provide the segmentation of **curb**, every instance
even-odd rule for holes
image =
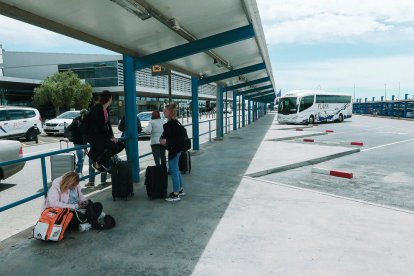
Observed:
[[[313,167],[311,170],[312,173],[315,173],[327,175],[344,178],[351,179],[353,178],[353,173],[346,172],[334,170],[332,170],[321,168]]]
[[[355,153],[360,152],[359,148],[355,149],[353,149],[338,153],[326,156],[308,160],[279,167],[262,170],[257,171],[245,174],[243,176],[258,177],[263,176],[268,174],[281,172],[305,166],[312,165],[330,160]]]
[[[300,135],[294,136],[285,137],[281,138],[267,139],[264,141],[278,141],[293,140],[299,138],[310,137],[323,135],[327,135],[327,133],[321,132],[317,133],[312,133]]]

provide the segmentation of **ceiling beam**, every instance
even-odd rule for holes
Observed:
[[[270,77],[266,77],[262,78],[250,81],[243,83],[242,83],[235,85],[229,86],[224,88],[225,91],[229,91],[245,87],[261,83],[270,81]]]
[[[199,53],[204,52],[211,49],[220,47],[254,37],[255,33],[254,32],[253,26],[250,24],[245,26],[197,40],[181,45],[177,46],[154,53],[141,57],[136,59],[135,69],[138,70],[149,67],[153,65],[163,63]]]

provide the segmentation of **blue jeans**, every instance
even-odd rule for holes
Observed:
[[[76,152],[77,160],[75,172],[78,173],[82,173],[84,161],[84,150],[82,149],[77,149]],[[82,146],[80,145],[74,145],[75,147],[78,146]]]
[[[95,173],[95,170],[92,165],[93,163],[93,162],[90,158],[89,161],[89,182],[94,183],[95,183],[95,175],[91,175]],[[101,184],[105,183],[107,178],[107,172],[104,172],[100,174],[101,178]]]
[[[169,171],[172,179],[173,185],[173,192],[178,193],[179,191],[183,186],[183,181],[179,168],[179,160],[181,153],[180,151],[173,159],[169,160],[168,159]]]

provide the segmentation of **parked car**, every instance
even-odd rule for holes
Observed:
[[[142,112],[138,114],[137,115],[137,116],[140,120],[142,128],[143,129],[148,126],[150,119],[151,121],[152,111],[148,111],[146,112]],[[142,132],[139,135],[139,137],[149,137],[152,135]],[[162,120],[167,121],[163,113],[161,112],[160,111],[160,116]]]
[[[79,110],[75,111],[68,111],[61,114],[55,118],[47,121],[45,122],[44,131],[47,135],[51,135],[58,134],[63,135],[65,127],[69,126],[76,117],[80,116],[80,112]]]
[[[4,106],[0,106],[0,138],[20,138],[24,137],[28,140],[35,140],[36,136],[43,131],[42,126],[42,119],[38,110],[34,108],[24,107]]]
[[[3,162],[17,159],[23,157],[23,152],[21,143],[19,141],[7,140],[0,140],[0,162]],[[11,176],[22,170],[25,165],[25,162],[21,162],[19,163],[13,164],[0,167],[0,180],[9,178]]]

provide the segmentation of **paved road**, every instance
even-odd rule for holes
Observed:
[[[317,144],[335,145],[345,145],[355,141],[365,143],[361,152],[315,165],[268,175],[261,178],[268,180],[343,196],[410,210],[414,211],[414,172],[413,168],[414,150],[414,122],[382,118],[374,118],[362,116],[354,116],[351,120],[343,123],[321,124],[311,130],[334,130],[332,134],[316,137],[312,137]],[[354,173],[354,179],[347,179],[312,173],[311,167],[317,167]],[[302,139],[290,143],[301,143]]]

